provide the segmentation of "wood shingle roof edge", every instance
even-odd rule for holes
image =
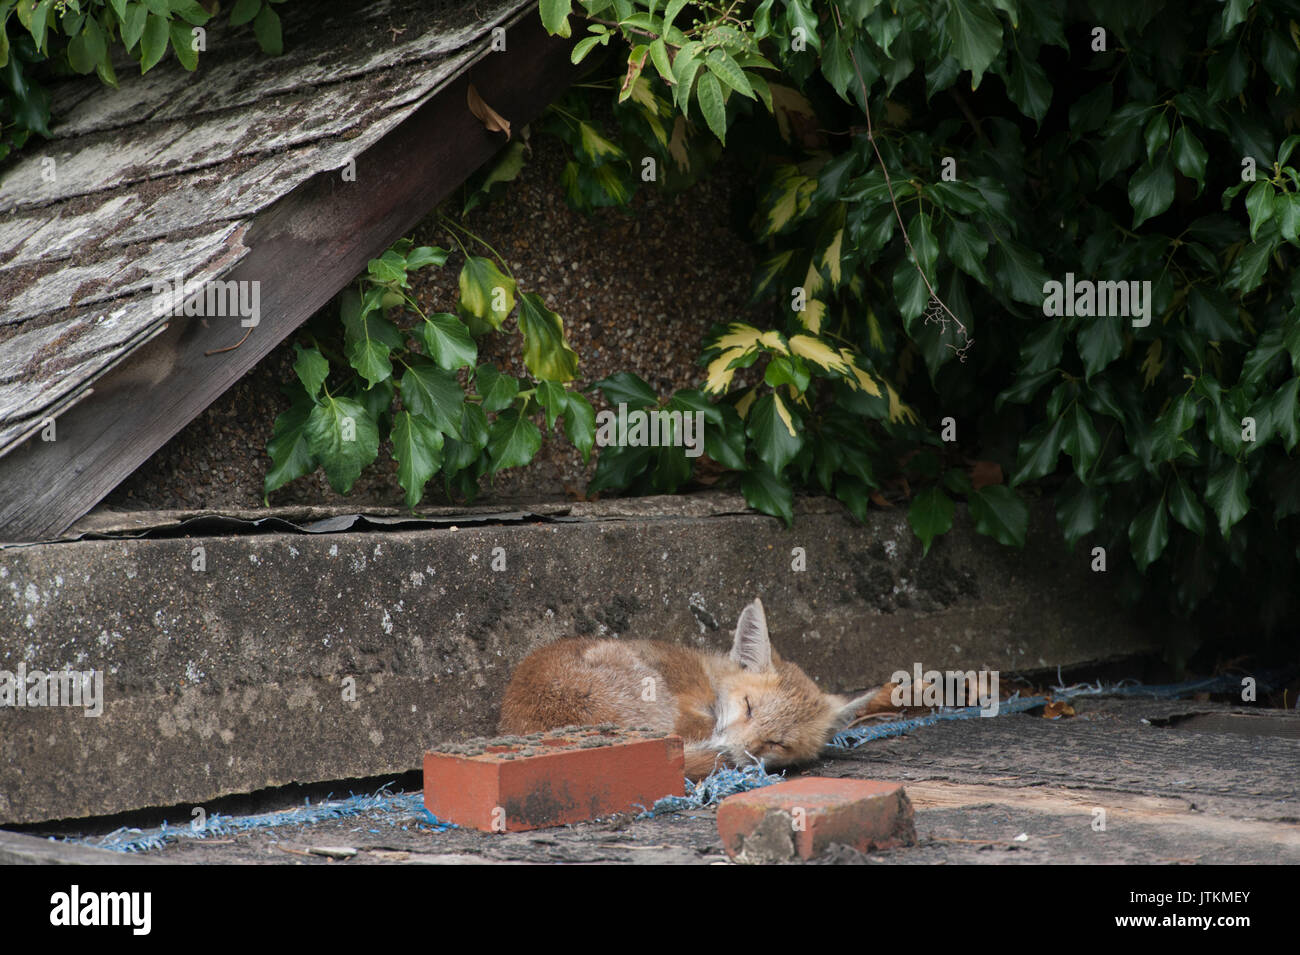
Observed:
[[[138,323],[109,348],[80,354],[55,339],[37,343],[46,358],[72,363],[71,387],[45,387],[32,413],[0,424],[0,441],[12,448],[0,461],[0,541],[29,541],[56,538],[365,268],[365,263],[402,235],[504,144],[504,136],[487,131],[468,109],[466,95],[471,79],[484,100],[520,128],[566,88],[575,72],[568,59],[569,43],[545,35],[532,0],[502,0],[493,17],[481,22],[476,41],[457,51],[434,89],[386,114],[382,128],[353,136],[350,154],[328,155],[328,164],[293,180],[290,190],[241,220],[220,222],[183,277],[259,284],[260,320],[240,348],[205,356],[236,342],[244,330],[236,318],[213,319],[163,315]],[[148,289],[81,323],[115,327],[131,307],[155,306]],[[0,400],[4,398],[6,362],[14,363],[13,335],[0,343]],[[492,50],[491,28],[506,28],[506,52]],[[44,441],[35,433],[57,415],[57,440]],[[349,160],[355,162],[355,178],[345,182],[337,170]],[[0,297],[0,334],[13,302]],[[0,242],[0,270],[6,265]]]

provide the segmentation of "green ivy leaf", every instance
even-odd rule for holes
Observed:
[[[1164,551],[1168,543],[1168,518],[1164,499],[1162,498],[1146,508],[1130,523],[1129,532],[1132,554],[1140,571],[1144,572]]]
[[[1076,488],[1071,492],[1058,495],[1056,514],[1058,522],[1069,547],[1073,549],[1081,539],[1094,532],[1101,524],[1104,494],[1100,488],[1082,485],[1075,482]]]
[[[547,425],[547,431],[553,429],[557,420],[565,411],[567,407],[567,393],[563,386],[552,382],[543,380],[537,383],[535,394],[537,402],[544,409]]]
[[[303,397],[275,419],[271,438],[267,445],[267,452],[273,464],[264,479],[264,495],[268,495],[291,481],[311,473],[317,468],[317,461],[310,448],[306,432],[307,421],[316,403]]]
[[[1187,125],[1183,125],[1175,136],[1173,144],[1173,156],[1176,167],[1183,175],[1198,182],[1202,188],[1205,183],[1205,171],[1208,158],[1208,151]]]
[[[372,386],[381,381],[391,378],[393,370],[390,358],[391,350],[387,343],[377,338],[366,335],[353,340],[347,348],[347,357],[351,366]],[[368,329],[370,323],[364,323]]]
[[[252,21],[262,8],[264,0],[236,0],[231,12],[229,22],[230,26],[239,26]]]
[[[140,40],[141,48],[141,73],[145,73],[160,61],[166,51],[169,39],[168,20],[149,12]]]
[[[511,405],[519,392],[519,380],[501,372],[493,365],[485,363],[478,366],[475,373],[477,391],[482,401],[482,407],[485,412],[501,411]]]
[[[462,406],[461,417],[459,428],[460,438],[447,437],[444,442],[444,472],[450,475],[468,468],[478,460],[481,452],[486,448],[489,437],[487,418],[480,406],[466,401]]]
[[[436,313],[428,316],[420,330],[421,339],[429,356],[444,370],[454,371],[462,367],[473,367],[477,359],[477,345],[466,326],[455,316],[448,313]]]
[[[1174,519],[1185,528],[1200,536],[1204,536],[1206,528],[1204,510],[1200,502],[1181,476],[1176,474],[1172,485],[1169,489],[1169,510]]]
[[[407,275],[407,263],[405,257],[393,249],[388,249],[380,258],[369,260],[367,267],[368,274],[374,282],[385,283],[395,283],[399,286],[404,288],[408,286]]]
[[[818,17],[806,0],[788,0],[786,7],[786,14],[791,35],[795,29],[801,29],[808,49],[820,54],[822,50],[822,43],[818,31]]]
[[[541,298],[534,293],[526,293],[521,296],[518,323],[524,339],[523,354],[525,365],[536,379],[559,382],[570,381],[575,377],[579,358],[565,340],[562,321],[558,315],[548,309]]]
[[[1155,163],[1147,163],[1130,178],[1128,190],[1130,201],[1134,211],[1133,226],[1134,230],[1143,222],[1166,211],[1173,202],[1175,187],[1172,163],[1167,154]]]
[[[983,264],[987,257],[989,245],[975,225],[959,219],[953,219],[948,222],[944,235],[944,248],[948,255],[959,268],[982,285],[989,285],[989,280]]]
[[[595,414],[591,405],[584,396],[576,392],[567,392],[564,420],[564,432],[571,444],[581,452],[585,466],[589,461],[594,444],[595,429]]]
[[[1007,82],[1008,97],[1024,114],[1040,125],[1048,110],[1052,96],[1052,87],[1045,71],[1037,61],[1017,55],[1014,59]]]
[[[1060,448],[1072,458],[1076,478],[1085,483],[1097,460],[1101,447],[1100,437],[1094,426],[1090,414],[1082,405],[1076,402],[1063,418],[1064,431]]]
[[[763,468],[743,472],[741,479],[741,490],[749,506],[762,513],[781,518],[789,528],[793,522],[793,492],[789,483],[784,479],[775,475]]]
[[[420,246],[413,249],[406,254],[406,271],[417,270],[432,265],[439,268],[444,265],[449,255],[449,251],[440,247]]]
[[[937,485],[921,492],[914,498],[909,509],[908,519],[913,529],[923,544],[923,555],[928,554],[933,538],[948,532],[952,526],[955,507],[953,502]]]
[[[1268,401],[1266,407],[1271,427],[1279,435],[1288,454],[1293,451],[1300,437],[1300,407],[1297,402],[1298,390],[1300,386],[1300,378],[1293,377],[1274,392]]]
[[[1004,485],[992,485],[979,489],[968,501],[977,532],[991,537],[1006,546],[1023,547],[1028,527],[1029,513],[1027,505],[1009,488]]]
[[[506,276],[488,258],[469,256],[466,260],[459,277],[460,306],[469,314],[485,322],[493,329],[498,329],[513,309],[515,304],[516,284],[514,279]]]
[[[747,433],[754,442],[758,456],[768,467],[777,476],[804,446],[803,434],[778,394],[766,394],[755,402],[747,417]]]
[[[600,390],[610,405],[616,407],[620,404],[626,404],[629,411],[643,409],[658,406],[658,398],[655,392],[644,380],[629,372],[618,372],[594,383],[592,387]]]
[[[1250,221],[1250,237],[1253,243],[1256,239],[1258,231],[1274,214],[1274,190],[1272,184],[1267,181],[1259,181],[1247,192],[1246,206]]]
[[[282,54],[283,48],[280,18],[269,4],[264,6],[254,19],[253,24],[253,31],[262,51],[270,55],[278,56]]]
[[[1097,317],[1083,320],[1080,325],[1076,338],[1076,346],[1085,369],[1085,380],[1091,380],[1093,376],[1103,370],[1123,352],[1123,318],[1109,317]]]
[[[317,349],[311,348],[305,349],[295,343],[294,347],[297,357],[293,369],[309,395],[313,400],[317,397],[323,384],[328,376],[330,368],[328,360],[323,357]]]
[[[305,429],[309,449],[319,462],[334,490],[341,494],[347,494],[363,469],[377,458],[379,440],[377,424],[362,404],[351,399],[327,397],[312,408]]]
[[[1227,539],[1232,527],[1245,516],[1250,506],[1246,492],[1248,481],[1245,466],[1240,462],[1227,460],[1211,473],[1207,481],[1205,500],[1217,515],[1222,536]]]
[[[572,8],[571,0],[540,0],[540,15],[544,27],[550,35],[566,38],[571,37],[571,28],[568,18]]]
[[[960,0],[949,4],[945,27],[951,42],[951,51],[962,67],[972,73],[972,89],[977,88],[983,74],[1003,48],[1003,34],[1001,22],[983,0]]]
[[[403,403],[410,411],[427,419],[440,431],[453,437],[460,437],[461,410],[465,402],[465,394],[454,375],[440,368],[432,362],[418,357],[412,357],[400,381],[399,388]]]
[[[198,52],[194,48],[194,39],[191,25],[181,20],[171,20],[169,24],[169,34],[172,48],[178,60],[186,70],[192,72],[197,69],[198,61]]]
[[[1059,418],[1043,422],[1029,433],[1019,444],[1017,457],[1020,465],[1012,479],[1012,485],[1018,485],[1028,480],[1040,478],[1055,471],[1062,445],[1063,420]]]
[[[424,488],[428,481],[441,467],[444,438],[442,432],[422,417],[403,410],[395,416],[392,432],[393,457],[398,463],[398,482],[406,490],[405,501],[408,508],[413,511],[422,497]]]
[[[488,451],[491,460],[490,475],[504,468],[519,467],[529,464],[541,446],[542,436],[537,427],[517,410],[512,408],[500,414],[489,429]]]
[[[124,44],[129,52],[140,41],[148,21],[149,12],[143,3],[133,2],[128,4],[125,18],[122,20],[121,35]]]

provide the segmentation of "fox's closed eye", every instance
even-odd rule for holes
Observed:
[[[747,711],[746,716],[747,720],[752,718],[752,706],[747,695],[744,699],[746,704]]]
[[[769,740],[765,740],[764,742],[766,746],[779,749],[787,749],[786,744],[778,741]]]

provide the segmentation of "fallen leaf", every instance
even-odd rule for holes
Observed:
[[[1044,719],[1058,719],[1064,717],[1073,717],[1076,711],[1068,704],[1063,701],[1051,701],[1044,706],[1043,715]]]
[[[886,509],[892,508],[893,505],[878,491],[872,491],[869,495],[870,500],[880,507]]]
[[[986,486],[1003,484],[1004,480],[1002,469],[996,462],[988,461],[975,461],[971,468],[970,475],[973,489],[977,491]]]
[[[467,87],[467,102],[470,110],[484,125],[488,130],[505,132],[509,141],[511,134],[511,123],[485,103],[472,83]]]

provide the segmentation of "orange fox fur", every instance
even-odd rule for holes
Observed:
[[[739,766],[760,758],[769,769],[814,759],[832,735],[849,722],[871,695],[853,700],[822,692],[797,665],[781,659],[771,646],[761,601],[756,599],[741,612],[730,654],[711,653],[650,640],[563,639],[534,651],[517,666],[503,699],[499,731],[510,734],[526,734],[570,725],[612,723],[628,728],[643,727],[678,734],[684,739],[687,775],[698,780],[720,765]]]

